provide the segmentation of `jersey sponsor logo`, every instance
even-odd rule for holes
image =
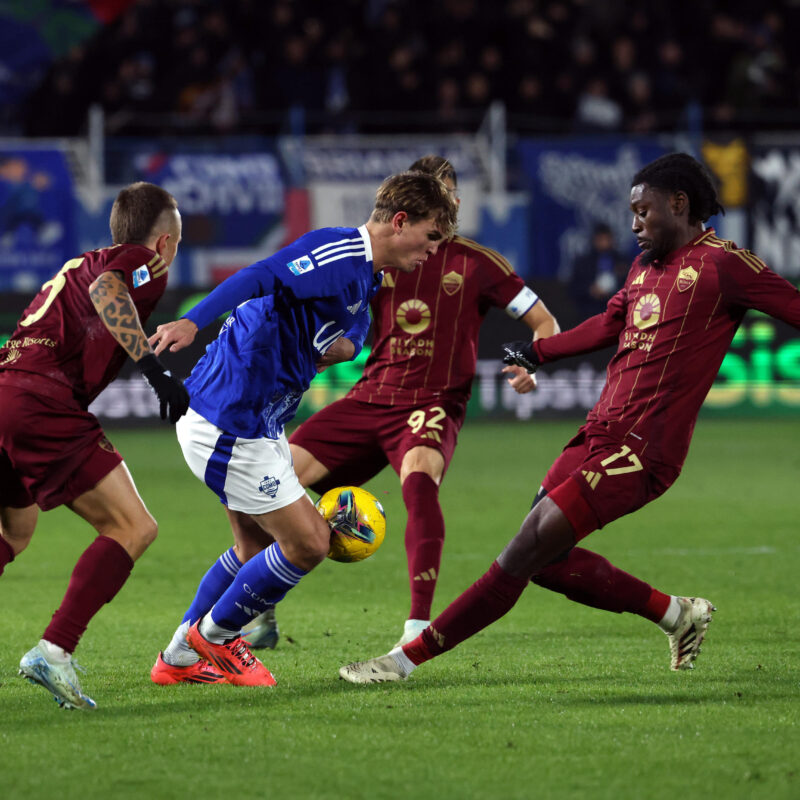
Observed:
[[[442,276],[442,287],[445,293],[450,296],[454,295],[463,286],[464,280],[463,276],[455,271],[452,271]]]
[[[434,354],[434,340],[430,338],[411,338],[396,336],[390,337],[390,351],[392,359],[420,357],[426,357],[431,358]]]
[[[631,286],[639,285],[643,285],[645,276],[645,272],[643,271],[632,281]]]
[[[292,261],[288,262],[287,266],[291,273],[297,276],[299,276],[314,269],[314,265],[311,259],[308,255],[306,255]]]
[[[431,320],[431,312],[429,306],[423,301],[415,298],[404,302],[398,307],[396,314],[396,321],[399,326],[405,333],[414,335],[422,333],[429,327]]]
[[[692,267],[687,267],[680,270],[676,282],[677,287],[679,292],[683,292],[690,288],[697,280],[699,273]]]
[[[383,287],[394,288],[396,284],[395,276],[387,271],[383,271],[382,285]]]
[[[361,307],[361,300],[352,305],[347,305],[347,310],[353,315],[357,314],[357,313]]]
[[[280,483],[280,479],[266,475],[265,475],[258,487],[258,491],[274,499],[277,495]]]
[[[661,306],[660,301],[657,295],[650,293],[639,298],[636,303],[633,310],[633,322],[636,327],[641,330],[649,328],[655,325],[659,322],[661,311]]]
[[[151,275],[147,265],[143,265],[132,272],[132,281],[134,288],[138,288],[151,280]]]

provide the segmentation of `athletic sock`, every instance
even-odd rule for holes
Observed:
[[[206,616],[202,619],[199,630],[209,642],[221,643],[237,636],[242,627],[269,607],[280,601],[290,589],[294,587],[307,572],[291,564],[283,554],[276,541],[258,555],[250,559],[240,570],[235,579]]]
[[[2,575],[5,567],[8,563],[13,561],[15,557],[13,549],[9,543],[0,535],[0,575]]]
[[[682,607],[677,597],[668,595],[661,595],[668,600],[667,607],[660,619],[654,620],[664,632],[671,633],[676,629],[679,618],[682,611]]]
[[[389,652],[389,654],[397,664],[400,669],[400,672],[407,677],[417,666],[404,652],[402,647],[396,647]]]
[[[564,594],[571,600],[593,607],[617,613],[627,612],[636,614],[656,622],[662,618],[669,603],[669,595],[665,595],[634,576],[616,567],[599,554],[574,546],[564,558],[548,565],[531,579],[534,583],[550,590]]]
[[[89,622],[103,605],[111,601],[125,583],[132,569],[134,562],[123,546],[110,537],[100,535],[82,554],[73,570],[67,591],[59,607],[41,638],[62,648],[70,654],[74,651]]]
[[[168,664],[174,666],[189,666],[200,660],[199,654],[189,646],[186,640],[186,635],[191,624],[186,619],[176,630],[168,646],[163,650],[162,655],[163,660]]]
[[[242,566],[235,552],[233,546],[221,555],[206,573],[199,584],[194,598],[182,621],[193,624],[210,610],[232,583]]]
[[[405,544],[407,555],[411,595],[411,607],[408,619],[430,619],[431,607],[439,571],[445,534],[445,524],[438,498],[439,487],[430,476],[422,472],[416,472],[409,474],[402,485],[403,499],[409,515],[405,532]]]
[[[42,638],[38,644],[40,651],[44,654],[47,661],[52,665],[68,663],[71,659],[71,654],[66,651],[62,648]]]
[[[420,636],[402,648],[404,654],[417,665],[450,649],[489,625],[504,615],[514,606],[528,583],[528,579],[514,576],[507,572],[495,561],[487,572],[442,612]]]

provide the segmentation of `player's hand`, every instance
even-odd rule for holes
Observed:
[[[135,363],[160,401],[160,415],[162,420],[169,418],[170,422],[174,424],[187,410],[189,406],[189,395],[182,382],[178,379],[173,377],[164,367],[154,354],[147,354]]]
[[[540,363],[531,342],[527,341],[516,341],[503,344],[503,350],[505,354],[503,358],[503,363],[507,365],[515,365],[521,367],[531,374],[535,372]]]
[[[522,367],[515,365],[508,365],[501,370],[510,376],[507,380],[508,384],[519,394],[525,394],[537,388],[537,383],[534,375],[529,373]]]
[[[352,358],[355,352],[355,345],[351,340],[345,337],[339,337],[327,350],[316,364],[316,369],[319,374],[333,364],[348,361]]]
[[[169,352],[176,352],[191,344],[194,340],[198,331],[197,325],[186,317],[181,319],[159,325],[155,333],[148,339],[150,346],[154,348],[154,354],[158,356],[169,347]]]

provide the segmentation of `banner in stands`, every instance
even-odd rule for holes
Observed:
[[[64,262],[75,255],[76,245],[73,184],[64,153],[58,150],[16,149],[0,149],[0,289],[26,290],[37,288],[59,270]]]
[[[749,212],[751,249],[773,269],[791,280],[797,281],[800,277],[800,144],[771,143],[757,138],[751,149],[750,158],[751,171]]]
[[[279,158],[266,141],[258,152],[166,152],[158,149],[139,152],[133,160],[136,170],[135,179],[153,181],[177,197],[183,220],[183,240],[179,254],[181,283],[204,287],[216,284],[238,269],[271,254],[285,243],[284,215],[286,208],[286,186]]]
[[[631,179],[640,168],[667,151],[654,140],[637,142],[625,141],[560,140],[544,141],[527,139],[518,142],[517,151],[522,173],[521,177],[530,196],[527,221],[531,245],[532,276],[555,277],[568,281],[572,264],[577,257],[588,250],[591,232],[596,223],[604,223],[610,227],[620,250],[635,256],[635,244],[631,235],[629,204]]]

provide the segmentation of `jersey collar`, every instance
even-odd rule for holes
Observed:
[[[367,261],[372,262],[373,260],[373,256],[370,237],[367,230],[366,223],[357,229],[364,242],[365,246],[366,254]]]

